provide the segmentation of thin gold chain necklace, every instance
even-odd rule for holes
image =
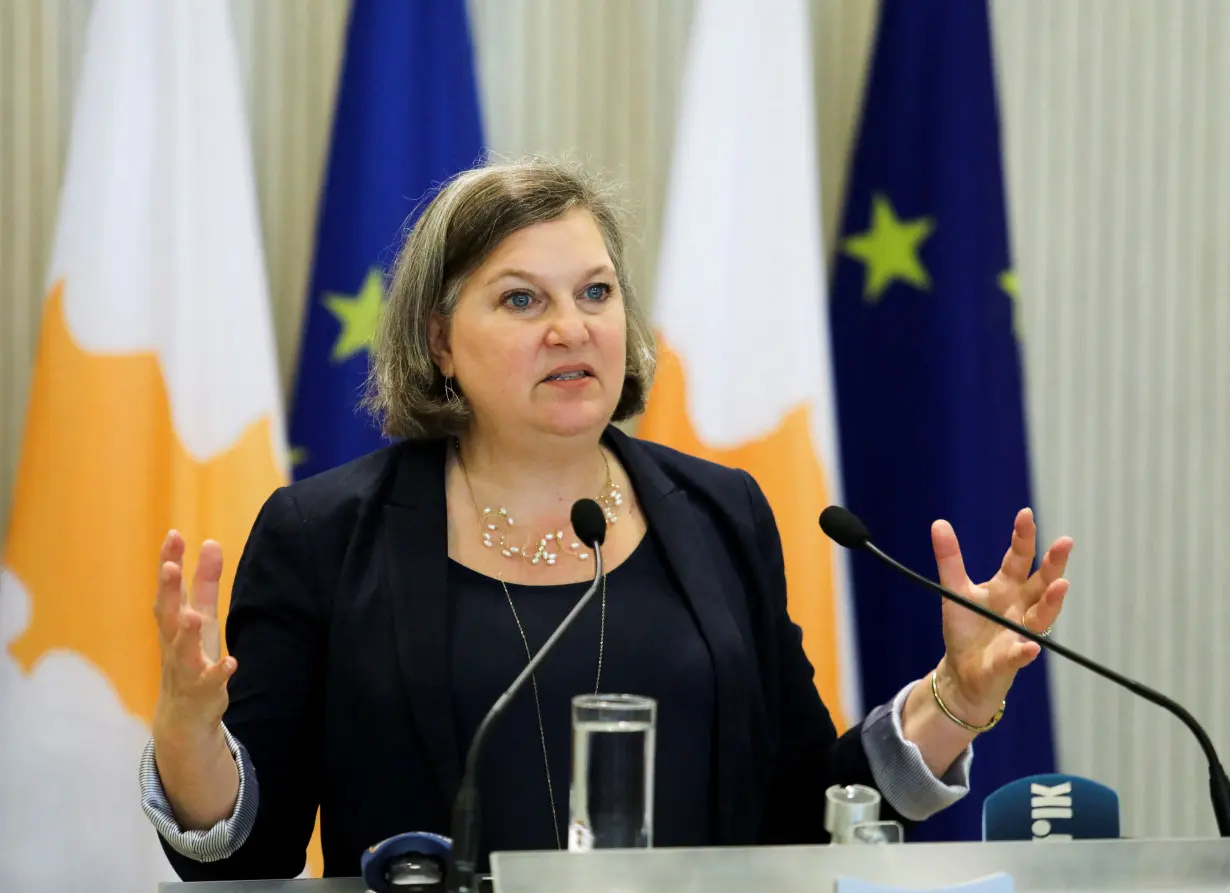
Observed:
[[[538,688],[535,674],[531,674],[537,718],[544,761],[544,767],[557,849],[562,849],[558,818],[556,808],[543,720]],[[600,632],[597,671],[594,686],[594,695],[599,693],[603,657],[606,609],[606,577],[604,573],[602,582]],[[533,656],[524,630],[506,584],[501,576],[500,581],[515,620],[523,642],[528,662]]]
[[[563,850],[555,801],[538,686],[535,674],[530,674],[543,756],[547,789],[557,850]],[[600,629],[597,668],[593,694],[599,694],[604,652],[606,610],[606,574],[602,574]],[[612,483],[609,464],[603,454],[607,470],[605,492],[614,504],[609,505],[600,499],[608,525],[618,520],[614,509],[623,503],[617,486]],[[493,512],[489,509],[481,513],[461,455],[459,442],[454,442],[456,458],[476,513],[483,525],[487,525],[487,517]],[[522,640],[528,664],[533,656],[527,637],[506,583],[501,573],[499,579]],[[532,560],[521,551],[522,556],[538,565],[549,542],[563,542],[562,530],[540,538],[537,551]],[[507,547],[501,534],[502,553],[506,557],[512,557],[518,553],[517,547]],[[588,553],[578,552],[579,544],[573,543],[572,548],[581,560],[588,559]],[[490,534],[494,527],[484,530],[484,544],[491,547]],[[501,506],[500,515],[506,518],[508,527],[512,528],[513,520]],[[556,562],[556,556],[550,553],[545,562],[553,566]]]

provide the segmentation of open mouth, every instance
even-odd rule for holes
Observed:
[[[591,373],[585,370],[571,370],[564,372],[556,373],[547,377],[544,381],[570,381],[584,378],[593,377]]]

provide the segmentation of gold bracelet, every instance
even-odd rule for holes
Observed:
[[[1001,719],[1006,708],[1006,701],[1001,702],[999,709],[989,723],[981,727],[970,724],[953,714],[944,703],[940,696],[938,689],[937,672],[933,671],[931,679],[931,687],[933,696],[936,703],[948,718],[966,730],[975,733],[982,733],[990,730],[996,726]]]

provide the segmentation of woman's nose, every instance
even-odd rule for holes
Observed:
[[[585,343],[588,339],[589,332],[586,317],[572,301],[561,304],[556,304],[551,313],[549,320],[548,343],[555,345],[570,347]]]

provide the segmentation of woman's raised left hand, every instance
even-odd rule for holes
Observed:
[[[1016,515],[1011,543],[996,574],[987,583],[975,584],[967,575],[955,531],[947,521],[939,520],[932,525],[932,539],[940,582],[946,587],[1039,634],[1049,631],[1061,612],[1070,583],[1063,576],[1074,543],[1070,537],[1059,537],[1049,548],[1036,571],[1030,573],[1036,553],[1036,530],[1031,509],[1025,508]],[[941,610],[946,651],[939,669],[947,707],[970,724],[980,725],[990,721],[1004,701],[1018,671],[1033,661],[1041,651],[1041,646],[946,599]]]

